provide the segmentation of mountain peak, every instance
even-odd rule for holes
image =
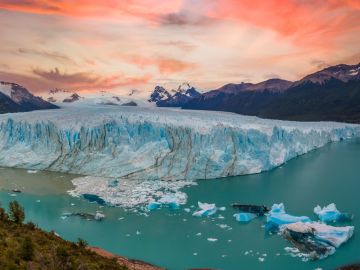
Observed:
[[[354,80],[359,80],[360,78],[360,63],[355,65],[338,64],[340,65],[331,66],[319,71],[306,76],[295,84],[301,84],[307,82],[311,82],[311,83],[323,85],[326,81],[328,81],[332,79],[338,80],[344,82],[348,82]]]
[[[155,102],[157,106],[164,106],[179,107],[185,102],[193,98],[197,97],[201,95],[198,91],[187,82],[184,82],[178,86],[177,90],[174,89],[170,91],[170,92],[163,87],[161,86],[156,86],[154,90],[150,96],[149,102]]]
[[[31,93],[24,87],[18,84],[9,82],[0,81],[0,94],[1,92],[0,101],[0,112],[4,113],[5,112],[29,111],[33,110],[44,109],[51,109],[58,107],[47,102],[41,98],[35,96]]]

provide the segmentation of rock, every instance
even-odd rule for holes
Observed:
[[[270,209],[267,206],[263,205],[249,205],[243,204],[236,203],[232,204],[232,207],[237,209],[241,211],[242,212],[255,214],[259,216],[263,216],[264,214],[269,212]]]
[[[280,234],[285,238],[291,242],[297,248],[302,252],[308,254],[311,259],[322,259],[334,253],[338,247],[344,243],[352,237],[354,230],[354,226],[336,227],[327,225],[322,223],[316,222],[313,223],[309,222],[298,222],[281,226],[280,230]]]

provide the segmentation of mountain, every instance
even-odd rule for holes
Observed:
[[[63,89],[55,88],[50,90],[49,90],[47,94],[47,101],[53,103],[60,103],[64,102],[65,103],[69,103],[77,101],[83,99],[83,97],[82,97],[75,92],[73,91]]]
[[[27,89],[20,85],[13,83],[0,81],[0,113],[17,112],[23,112],[37,110],[49,109],[53,109],[58,108],[57,106],[45,101],[41,98],[37,97],[30,93]]]
[[[156,86],[153,92],[150,96],[149,102],[154,102],[159,107],[180,107],[185,104],[191,100],[202,95],[193,87],[188,83],[184,83],[179,85],[177,89],[174,89],[169,92],[164,87],[160,86]]]
[[[360,123],[360,64],[356,65],[340,65],[329,67],[309,75],[298,81],[292,82],[279,79],[272,79],[255,84],[250,83],[232,84],[225,85],[215,90],[210,91],[190,100],[181,106],[184,109],[196,109],[207,110],[228,111],[246,115],[258,116],[264,118],[305,121],[339,121]]]

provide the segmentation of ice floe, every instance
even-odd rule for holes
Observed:
[[[280,229],[280,234],[285,238],[289,240],[297,249],[303,253],[307,254],[311,259],[322,259],[334,253],[338,247],[347,241],[352,237],[354,230],[353,226],[336,227],[317,222],[297,222],[295,223],[282,225]]]
[[[193,216],[199,217],[203,217],[210,216],[216,213],[217,212],[217,208],[215,204],[211,204],[207,203],[198,202],[198,207],[202,210],[197,211],[193,213]]]
[[[238,222],[249,222],[257,217],[257,215],[250,213],[246,213],[240,212],[242,213],[238,213],[233,215]]]
[[[274,204],[271,209],[269,213],[267,215],[267,220],[266,229],[269,231],[278,229],[281,225],[293,223],[298,222],[311,222],[310,218],[306,216],[295,216],[288,214],[285,212],[285,208],[283,203],[279,203],[281,204]]]
[[[348,213],[343,213],[339,211],[334,203],[329,204],[329,205],[322,208],[319,205],[314,208],[314,212],[319,218],[321,222],[325,222],[325,223],[329,222],[346,221],[350,220],[352,219],[352,215]]]
[[[101,177],[86,176],[73,179],[72,182],[75,188],[67,192],[71,195],[77,197],[84,197],[84,193],[88,200],[91,199],[96,202],[95,198],[99,198],[107,204],[115,206],[120,206],[126,208],[134,208],[140,206],[147,206],[151,205],[150,208],[156,206],[152,203],[157,202],[163,205],[164,204],[172,209],[177,209],[181,205],[186,203],[187,197],[186,193],[185,193],[180,190],[186,186],[195,185],[197,183],[190,181],[162,181],[158,180],[138,181],[125,179],[121,179],[116,185],[109,185],[109,183],[113,183],[113,180]]]

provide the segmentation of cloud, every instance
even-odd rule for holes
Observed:
[[[48,90],[55,87],[62,88],[80,90],[90,90],[113,89],[118,87],[127,86],[132,86],[146,83],[152,78],[146,74],[142,76],[137,77],[133,76],[127,76],[122,74],[118,75],[110,76],[103,76],[96,74],[93,72],[80,72],[68,73],[62,72],[57,68],[45,70],[37,68],[32,70],[32,72],[36,77],[31,76],[21,77],[21,81],[30,82],[28,83],[41,82],[44,86],[48,86]]]
[[[275,32],[282,37],[292,41],[295,45],[324,48],[328,48],[334,45],[334,41],[341,35],[352,34],[355,29],[359,30],[360,20],[360,2],[356,0],[315,0],[311,1],[295,0],[215,0],[215,4],[212,8],[207,10],[207,16],[225,20],[232,20],[241,23],[245,23],[256,26],[262,29],[267,29]]]
[[[175,41],[171,41],[159,43],[159,45],[175,47],[180,49],[186,52],[188,52],[193,51],[196,47],[196,46],[188,42],[183,41],[179,40]]]
[[[310,61],[310,63],[312,66],[316,66],[314,67],[318,69],[323,69],[330,66],[330,64],[325,61],[316,59],[314,59]]]
[[[196,26],[205,25],[211,22],[213,20],[208,17],[205,16],[182,12],[178,12],[176,13],[171,13],[165,14],[159,17],[157,20],[161,25],[170,26],[188,26],[186,25],[192,26]]]
[[[143,69],[148,66],[154,66],[158,69],[161,74],[173,74],[178,73],[196,68],[197,65],[194,63],[171,58],[159,57],[155,57],[153,58],[136,55],[128,55],[130,56],[125,56],[124,59],[128,62],[133,64],[136,65],[142,69]]]
[[[23,54],[29,54],[43,57],[48,58],[54,61],[58,62],[62,62],[74,64],[75,62],[69,57],[65,55],[58,52],[42,50],[31,49],[23,48],[19,48],[18,51],[18,53]]]
[[[4,9],[21,12],[25,12],[39,14],[56,15],[85,18],[100,18],[121,20],[125,20],[129,17],[135,17],[147,20],[154,20],[161,15],[176,12],[180,9],[183,2],[183,0],[160,1],[156,0],[130,0],[126,1],[112,0],[79,0],[75,1],[71,0],[2,0],[0,3],[0,9]]]

